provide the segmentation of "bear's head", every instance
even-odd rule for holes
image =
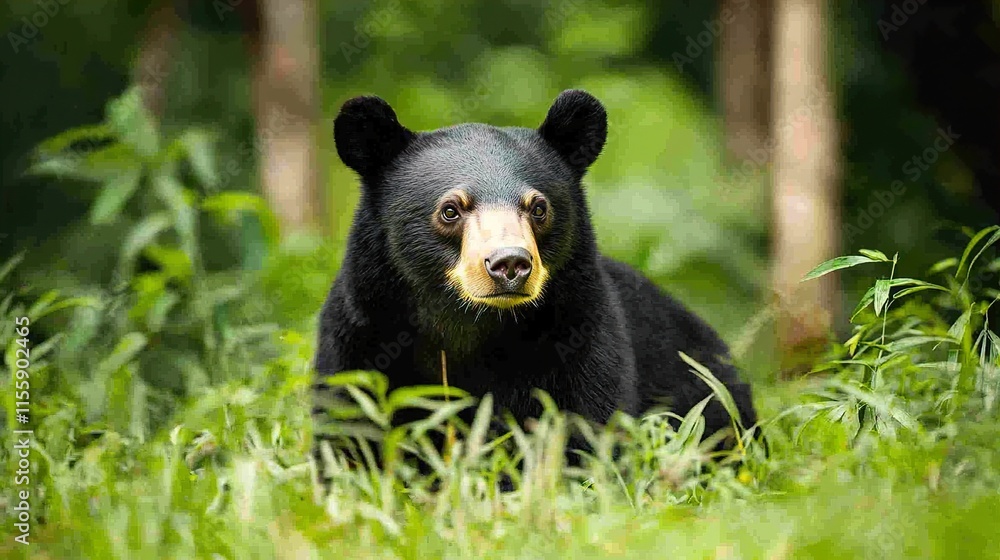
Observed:
[[[378,97],[358,97],[345,102],[334,124],[335,145],[342,161],[362,177],[362,199],[355,221],[374,221],[385,236],[388,259],[417,297],[477,313],[485,309],[509,310],[539,306],[544,299],[547,285],[573,258],[582,243],[591,243],[589,218],[581,187],[581,178],[600,153],[607,137],[607,118],[603,104],[586,92],[571,89],[560,94],[537,129],[464,124],[428,132],[412,132],[400,124],[390,105]]]

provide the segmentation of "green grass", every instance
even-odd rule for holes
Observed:
[[[257,363],[252,356],[232,367],[247,373],[202,386],[182,401],[157,430],[137,428],[130,408],[111,405],[89,417],[80,392],[49,386],[39,398],[32,478],[44,497],[34,497],[30,547],[14,543],[11,521],[3,523],[3,557],[60,558],[426,558],[652,557],[707,558],[969,558],[999,557],[995,513],[1000,505],[1000,460],[996,452],[1000,423],[986,396],[996,352],[988,332],[977,346],[983,306],[966,297],[971,313],[961,330],[940,320],[948,299],[970,295],[950,276],[954,290],[926,289],[944,299],[888,298],[872,297],[881,309],[861,311],[855,355],[798,382],[755,387],[771,454],[765,458],[757,445],[709,463],[697,409],[675,431],[659,417],[623,418],[591,434],[596,456],[575,471],[562,465],[565,432],[575,421],[550,407],[537,424],[502,441],[491,440],[481,420],[464,427],[454,417],[454,409],[470,402],[452,398],[450,411],[434,398],[442,389],[406,390],[386,395],[379,377],[359,374],[336,377],[356,388],[359,407],[341,406],[340,416],[379,423],[393,406],[418,403],[443,411],[437,420],[417,428],[372,432],[397,449],[407,448],[431,462],[434,472],[426,476],[402,460],[389,460],[383,470],[350,464],[349,455],[365,464],[365,447],[337,448],[319,465],[309,459],[313,428],[308,412],[312,334],[280,329],[268,340],[274,355]],[[457,443],[445,457],[428,446],[427,433],[450,424],[458,431]],[[65,375],[55,354],[35,359],[34,372],[51,382]],[[59,299],[29,309],[14,297],[5,309],[5,325],[17,314],[42,317]],[[969,392],[937,360],[938,353],[974,372]],[[499,494],[492,483],[502,471],[515,476],[516,491]],[[328,469],[332,491],[325,496],[315,482],[318,469]],[[14,339],[5,326],[8,365]],[[624,447],[617,460],[609,452],[613,441]],[[880,363],[874,377],[864,374],[867,363]],[[920,343],[918,336],[943,338],[938,344]],[[11,465],[9,436],[1,458]],[[104,368],[112,386],[118,372]],[[127,369],[133,354],[115,367]],[[136,384],[122,392],[135,397]]]

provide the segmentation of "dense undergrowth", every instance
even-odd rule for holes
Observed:
[[[272,218],[257,196],[217,189],[208,135],[192,130],[166,143],[135,112],[135,98],[127,96],[109,105],[108,123],[60,135],[42,146],[34,172],[67,174],[98,184],[90,227],[121,227],[120,251],[108,277],[86,282],[8,260],[0,271],[0,342],[7,371],[2,381],[4,469],[15,464],[17,349],[29,347],[32,517],[29,547],[15,543],[13,468],[3,478],[1,556],[43,558],[173,558],[676,557],[683,558],[996,557],[996,512],[1000,505],[999,339],[990,326],[991,307],[1000,294],[991,284],[1000,262],[990,257],[1000,226],[974,233],[964,254],[937,264],[921,279],[895,277],[898,257],[870,251],[824,263],[810,277],[855,265],[876,278],[854,314],[852,335],[809,375],[793,382],[756,384],[759,426],[734,425],[744,444],[723,455],[710,453],[716,434],[705,434],[699,408],[678,412],[683,420],[675,431],[662,414],[638,419],[621,416],[600,429],[548,407],[540,420],[495,439],[488,429],[492,406],[439,387],[409,388],[386,394],[384,379],[365,371],[338,375],[330,381],[349,386],[356,402],[333,412],[343,421],[332,428],[352,444],[327,450],[319,462],[310,459],[313,429],[309,416],[315,312],[331,279],[337,251],[307,238],[277,243]],[[206,262],[204,240],[227,228],[246,228],[247,219],[257,225],[266,258],[256,264]],[[570,429],[585,434],[595,449],[579,467],[566,468],[563,450]],[[386,417],[399,406],[424,406],[433,412],[425,422],[388,428]],[[429,475],[400,459],[403,450],[420,455],[431,467]],[[453,435],[443,454],[429,442],[435,431]],[[462,425],[455,413],[466,407],[479,407],[473,425]],[[110,140],[81,153],[73,144],[96,136]],[[374,468],[374,439],[388,452],[383,468]],[[712,373],[691,362],[691,374],[714,386]],[[510,476],[515,490],[498,493],[496,480]],[[314,483],[321,474],[332,480],[327,494]],[[18,331],[17,317],[28,317],[30,329]],[[752,434],[767,436],[767,455]],[[722,388],[712,398],[729,399]]]

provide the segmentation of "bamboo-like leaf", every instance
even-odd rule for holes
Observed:
[[[941,361],[935,362],[928,362],[916,364],[916,368],[934,371],[939,371],[950,374],[957,374],[961,368],[961,364],[955,362]]]
[[[966,281],[968,278],[968,273],[971,269],[971,261],[967,267],[966,263],[972,251],[982,238],[991,233],[994,233],[993,237],[987,243],[976,257],[976,258],[990,245],[1000,239],[1000,226],[995,225],[983,229],[973,236],[967,245],[959,262],[956,272],[956,278],[961,275],[963,271],[966,271]]]
[[[427,417],[409,424],[413,427],[414,432],[418,437],[430,430],[439,427],[443,427],[446,421],[452,419],[461,411],[473,404],[475,400],[470,398],[455,401],[445,402]]]
[[[952,257],[938,261],[928,269],[928,274],[931,275],[937,274],[955,267],[959,264],[959,259]]]
[[[125,270],[129,269],[134,261],[147,246],[155,241],[158,235],[170,227],[170,217],[164,213],[155,213],[146,217],[133,228],[123,242],[120,257],[120,266]]]
[[[828,380],[828,385],[854,398],[868,406],[875,411],[877,415],[891,418],[904,427],[911,430],[918,430],[920,425],[910,414],[881,395],[865,388],[853,385],[836,380]]]
[[[99,194],[90,209],[90,222],[95,225],[107,224],[113,221],[121,212],[125,205],[137,190],[140,183],[141,171],[140,166],[134,166],[129,169],[125,170],[103,186]]]
[[[178,139],[184,149],[193,172],[201,184],[207,187],[213,187],[219,182],[219,178],[215,163],[213,148],[213,135],[205,130],[195,129],[189,129]]]
[[[858,251],[861,255],[883,262],[893,262],[885,254],[877,250],[862,249]]]
[[[0,283],[20,264],[24,257],[24,253],[22,252],[11,257],[0,266]]]
[[[705,426],[705,422],[703,416],[704,410],[714,395],[710,395],[698,403],[687,412],[677,430],[675,440],[683,444],[691,440],[693,436],[696,443],[701,440]]]
[[[370,390],[381,399],[385,397],[388,386],[388,381],[383,374],[375,374],[362,370],[354,370],[336,373],[332,375],[324,376],[323,382],[330,387],[344,387],[352,385],[364,387]]]
[[[26,313],[27,316],[35,320],[44,314],[52,306],[59,296],[59,292],[56,290],[49,290],[40,296],[29,308]]]
[[[922,285],[920,286],[916,286],[902,290],[893,295],[893,299],[894,301],[911,294],[927,290],[938,290],[947,293],[951,293],[946,288],[935,285]]]
[[[954,342],[950,337],[931,336],[912,336],[893,341],[885,345],[886,350],[890,352],[896,352],[933,342],[939,343]]]
[[[683,352],[679,352],[679,356],[690,366],[698,377],[708,385],[719,399],[728,413],[739,429],[738,434],[743,431],[743,426],[741,417],[735,402],[724,384],[720,381],[705,367]]]
[[[35,151],[41,155],[49,155],[64,151],[73,145],[87,140],[96,141],[107,139],[113,137],[113,132],[110,127],[105,124],[99,124],[95,125],[86,125],[73,128],[58,134],[43,141],[37,145]]]
[[[96,368],[95,377],[112,374],[134,359],[138,354],[147,345],[147,339],[142,333],[136,332],[131,332],[122,337],[112,351]]]
[[[278,242],[280,231],[280,225],[276,216],[267,203],[262,197],[251,193],[226,191],[204,198],[200,204],[203,209],[225,218],[232,218],[240,212],[249,212],[254,214],[260,223],[266,240],[272,245]]]
[[[855,355],[857,347],[862,338],[865,330],[860,330],[843,344],[847,347],[851,356]]]
[[[874,297],[873,299],[876,316],[880,316],[882,311],[888,300],[890,289],[890,283],[888,280],[878,279],[874,287]]]
[[[470,430],[468,438],[467,456],[473,460],[479,457],[482,450],[483,443],[492,418],[493,408],[493,398],[491,394],[486,394],[481,400],[472,424]]]
[[[194,210],[185,192],[184,186],[176,180],[172,175],[160,174],[153,178],[153,189],[157,196],[170,210],[173,218],[172,224],[180,239],[182,249],[192,262],[198,262],[197,256],[196,217]]]
[[[801,281],[805,281],[817,278],[834,271],[855,266],[862,264],[880,262],[879,260],[874,259],[864,256],[851,255],[847,256],[837,257],[820,264],[804,276]]]
[[[145,160],[151,160],[159,150],[159,133],[154,120],[143,103],[141,93],[137,87],[133,87],[117,98],[112,100],[107,104],[106,113],[106,120],[121,142],[129,146]]]
[[[948,336],[957,341],[961,341],[964,335],[967,326],[970,320],[972,310],[971,308],[964,311],[955,322],[951,326],[948,331]]]
[[[96,297],[86,296],[70,298],[63,299],[48,305],[43,309],[38,310],[36,315],[31,317],[35,320],[40,319],[57,311],[68,308],[77,307],[87,307],[96,308],[100,307],[101,303],[100,299]]]
[[[346,389],[358,405],[364,412],[366,417],[376,423],[384,429],[388,429],[389,425],[388,415],[384,413],[379,408],[377,404],[371,396],[356,387],[352,385],[347,385]]]
[[[409,407],[430,402],[435,403],[439,402],[443,405],[445,401],[438,401],[429,399],[428,397],[453,398],[463,398],[468,397],[468,393],[455,387],[439,385],[416,385],[397,388],[388,396],[387,403],[388,408],[394,411],[401,408]]]
[[[875,287],[873,286],[867,290],[861,299],[858,305],[853,312],[849,321],[853,322],[857,315],[859,314],[866,308],[874,301]]]

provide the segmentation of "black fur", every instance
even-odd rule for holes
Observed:
[[[581,176],[596,159],[603,148],[607,135],[607,120],[605,108],[597,99],[585,92],[578,90],[569,90],[562,93],[555,101],[539,130],[540,136],[562,156],[576,173]]]
[[[756,421],[749,390],[728,362],[728,349],[710,327],[630,267],[598,254],[580,178],[602,149],[608,131],[605,110],[597,100],[585,92],[569,91],[559,96],[539,130],[468,124],[414,134],[400,125],[388,103],[373,97],[348,101],[334,123],[337,149],[344,162],[359,173],[363,186],[343,264],[323,308],[315,366],[322,375],[356,369],[376,369],[387,375],[392,387],[440,383],[440,350],[447,352],[449,382],[476,395],[493,393],[495,404],[522,420],[540,413],[531,391],[536,387],[547,391],[561,408],[604,423],[616,409],[635,415],[664,400],[681,415],[711,392],[677,356],[681,350],[708,366],[732,391],[746,426]],[[438,196],[459,185],[480,201],[513,205],[528,187],[541,191],[551,203],[552,227],[538,239],[540,255],[552,274],[538,303],[506,311],[469,307],[444,283],[444,273],[458,258],[459,244],[436,233],[430,221]],[[729,426],[729,418],[714,400],[706,415],[709,433]]]

